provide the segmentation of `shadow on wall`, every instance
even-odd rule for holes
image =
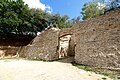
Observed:
[[[21,46],[25,46],[29,44],[30,42],[34,37],[33,36],[25,35],[20,35],[10,34],[5,36],[5,35],[0,34],[0,58],[11,58],[18,57],[18,54],[17,54],[19,51],[21,47]]]

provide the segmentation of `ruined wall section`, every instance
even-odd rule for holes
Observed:
[[[99,67],[110,67],[119,68],[120,66],[120,9],[118,9],[109,12],[99,17],[88,20],[82,21],[84,22],[79,23],[79,27],[75,29],[75,40],[76,44],[75,51],[75,61],[80,64],[92,66]]]
[[[5,58],[6,58],[18,57],[19,56],[15,54],[18,52],[19,48],[20,47],[10,46],[0,46],[0,59]]]
[[[20,54],[21,57],[24,57],[34,59],[40,59],[50,61],[48,60],[53,60],[58,59],[58,54],[56,53],[58,48],[58,41],[59,29],[53,28],[49,28],[51,29],[48,29],[43,32],[34,39],[33,40],[31,43],[32,44],[26,45],[28,46],[23,47],[19,54]]]
[[[67,57],[69,56],[73,56],[75,52],[74,53],[74,49],[75,49],[73,45],[74,45],[73,38],[71,36],[73,35],[73,31],[69,28],[64,29],[62,30],[52,27],[50,28],[49,28],[42,32],[31,41],[29,45],[22,47],[19,53],[20,55],[20,57],[35,59],[40,59],[48,61],[53,60],[54,60]]]

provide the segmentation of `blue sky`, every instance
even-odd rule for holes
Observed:
[[[80,13],[83,6],[85,2],[89,2],[91,0],[40,0],[40,2],[46,5],[49,5],[52,9],[52,14],[58,13],[58,12],[62,15],[67,15],[71,18],[73,18],[81,15],[80,14]]]
[[[70,19],[74,18],[81,15],[80,14],[80,13],[83,6],[85,2],[88,2],[92,0],[22,0],[25,2],[26,5],[27,3],[30,8],[41,8],[43,10],[48,10],[46,11],[52,14],[60,13],[62,15],[67,15],[71,18]]]
[[[26,5],[27,3],[30,8],[39,8],[48,12],[52,14],[60,13],[62,15],[67,15],[71,18],[70,19],[74,18],[78,16],[80,16],[80,12],[82,11],[82,8],[85,2],[94,1],[92,0],[23,0],[25,3]],[[111,0],[105,0],[107,2]],[[97,1],[99,0],[95,0]]]

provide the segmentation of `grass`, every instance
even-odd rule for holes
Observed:
[[[97,74],[99,74],[110,77],[110,78],[115,79],[117,74],[118,75],[120,76],[120,70],[118,71],[105,69],[92,67],[78,64],[74,63],[72,63],[72,65],[78,67],[80,69],[84,69],[82,70],[94,72]],[[105,80],[104,78],[103,80]]]

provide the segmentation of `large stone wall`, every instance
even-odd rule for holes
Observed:
[[[73,45],[71,45],[71,43],[74,44],[73,38],[70,37],[74,35],[71,34],[73,34],[73,30],[72,32],[71,28],[62,29],[62,30],[52,27],[48,27],[48,29],[42,32],[34,39],[32,39],[34,40],[30,42],[30,44],[21,48],[19,53],[20,55],[20,57],[22,57],[34,59],[40,59],[48,61],[53,60],[59,59],[62,58],[69,56],[73,56],[75,52],[74,52],[75,50],[73,49],[75,49]]]
[[[92,20],[87,20],[83,22],[79,23],[79,27],[75,29],[75,39],[76,43],[75,54],[75,61],[80,64],[92,66],[99,67],[114,67],[119,68],[120,66],[120,9],[119,9],[106,13],[106,14],[96,18],[90,19]]]
[[[49,28],[51,29],[48,29],[43,32],[34,39],[33,40],[30,44],[22,48],[19,54],[20,54],[20,57],[24,57],[33,59],[37,59],[48,60],[46,61],[50,60],[53,60],[58,59],[58,53],[57,55],[58,45],[58,41],[59,29],[53,28]]]

